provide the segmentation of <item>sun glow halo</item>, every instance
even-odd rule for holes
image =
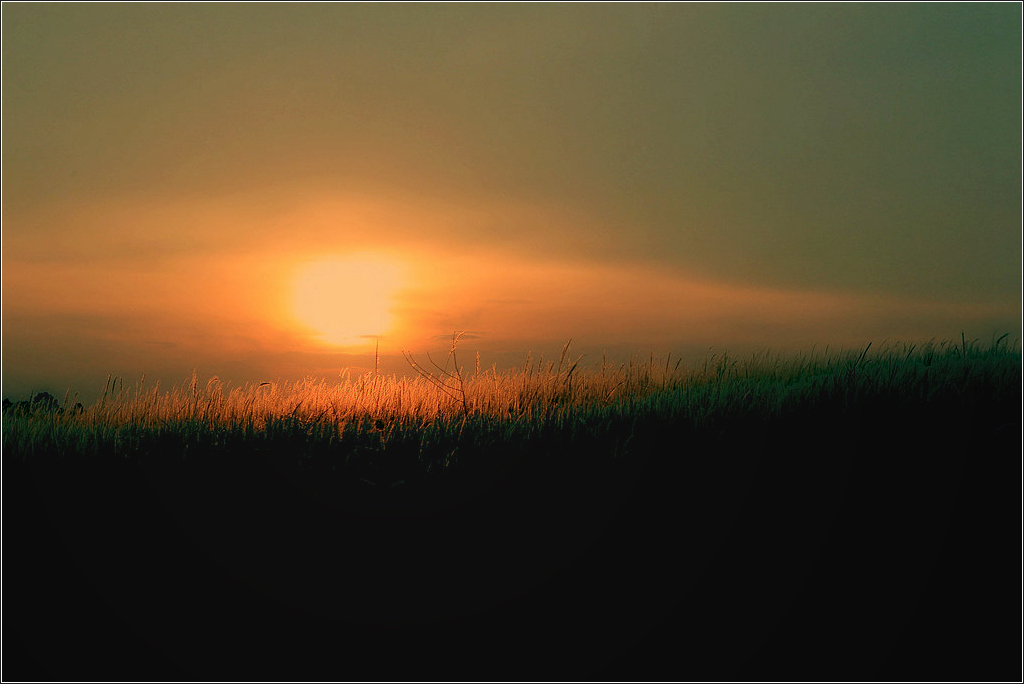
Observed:
[[[322,342],[339,346],[359,344],[367,338],[386,334],[393,327],[393,317],[390,311],[394,294],[401,284],[401,269],[396,263],[374,255],[351,255],[343,257],[318,260],[307,263],[298,271],[294,284],[293,311],[298,320],[313,330]]]

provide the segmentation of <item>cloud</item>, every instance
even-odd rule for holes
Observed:
[[[457,331],[458,338],[461,340],[479,339],[483,339],[487,336],[483,333],[476,333],[469,331]],[[439,334],[432,337],[433,340],[450,341],[452,340],[453,336],[452,334]]]
[[[1021,313],[1015,307],[987,302],[959,303],[879,294],[807,289],[760,287],[707,279],[646,263],[581,261],[567,262],[466,255],[462,257],[434,257],[445,261],[441,273],[459,273],[458,280],[426,281],[404,293],[397,309],[411,336],[433,330],[428,339],[447,339],[451,329],[487,329],[487,344],[526,343],[569,339],[621,345],[680,344],[705,343],[719,345],[809,345],[819,342],[858,342],[882,338],[926,338],[958,334],[961,328],[980,331],[1018,327]],[[444,311],[423,306],[422,302],[445,302]]]

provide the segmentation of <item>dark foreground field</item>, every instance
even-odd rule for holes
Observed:
[[[528,418],[504,417],[458,402],[430,423],[402,424],[371,417],[328,434],[295,411],[264,423],[261,431],[207,423],[194,431],[136,422],[115,430],[101,415],[5,414],[3,464],[3,676],[5,680],[892,680],[1020,680],[1021,367],[1019,350],[948,348],[929,357],[859,358],[767,378],[725,367],[687,384],[665,382],[574,414],[552,408]],[[680,401],[643,399],[674,392]]]

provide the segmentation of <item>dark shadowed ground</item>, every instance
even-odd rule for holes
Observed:
[[[150,458],[80,460],[4,455],[4,678],[14,680],[547,680],[1020,680],[1020,424],[990,429],[1019,415],[1019,405],[982,421],[942,411],[898,416],[884,406],[854,413],[825,406],[771,422],[734,421],[703,432],[653,420],[633,425],[628,454],[610,457],[606,439],[565,444],[555,435],[485,453],[461,452],[459,469],[390,487],[398,472],[374,485],[311,463],[300,467],[284,452],[153,453]]]

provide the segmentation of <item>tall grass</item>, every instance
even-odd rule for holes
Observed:
[[[194,374],[190,381],[167,390],[140,382],[131,387],[116,379],[108,384],[101,399],[81,412],[6,413],[3,420],[4,454],[26,459],[35,456],[145,456],[153,451],[185,458],[199,446],[206,452],[278,449],[328,459],[360,453],[384,461],[401,453],[427,459],[435,466],[453,463],[455,454],[552,439],[563,446],[580,439],[590,444],[601,442],[619,455],[627,450],[637,427],[655,424],[690,433],[742,430],[794,417],[849,415],[891,418],[940,410],[989,431],[1020,415],[1021,357],[1019,343],[1007,344],[1003,337],[988,346],[962,341],[913,345],[897,344],[860,350],[811,353],[787,357],[764,353],[745,358],[713,353],[694,365],[656,357],[582,370],[567,344],[557,362],[528,357],[520,369],[505,371],[461,367],[454,347],[445,364],[410,360],[421,374],[414,378],[368,374],[333,382],[309,378],[295,383],[261,383],[231,388],[215,377],[204,382]]]
[[[1014,637],[988,625],[994,605],[1010,612],[1019,581],[1019,500],[1022,359],[1018,344],[957,342],[893,345],[785,356],[713,354],[690,364],[668,356],[586,366],[566,347],[557,358],[529,357],[514,371],[481,367],[470,355],[413,359],[424,372],[413,379],[373,374],[236,387],[196,376],[174,388],[109,381],[101,399],[83,410],[7,410],[2,418],[5,531],[11,622],[42,645],[37,653],[106,654],[113,638],[160,664],[173,652],[192,658],[165,679],[207,678],[251,661],[263,672],[286,673],[316,652],[370,669],[400,661],[479,678],[479,663],[519,663],[523,639],[494,639],[511,627],[573,677],[615,679],[663,652],[688,668],[719,668],[739,654],[755,665],[734,678],[764,679],[804,662],[807,679],[822,679],[831,663],[867,663],[852,679],[901,678],[904,671],[877,664],[898,636],[917,634],[913,667],[968,649],[955,671],[1000,661]],[[223,667],[211,671],[210,654],[226,653]],[[138,678],[144,664],[130,662],[125,679]],[[411,677],[384,667],[388,679]],[[24,680],[44,679],[28,666]]]

